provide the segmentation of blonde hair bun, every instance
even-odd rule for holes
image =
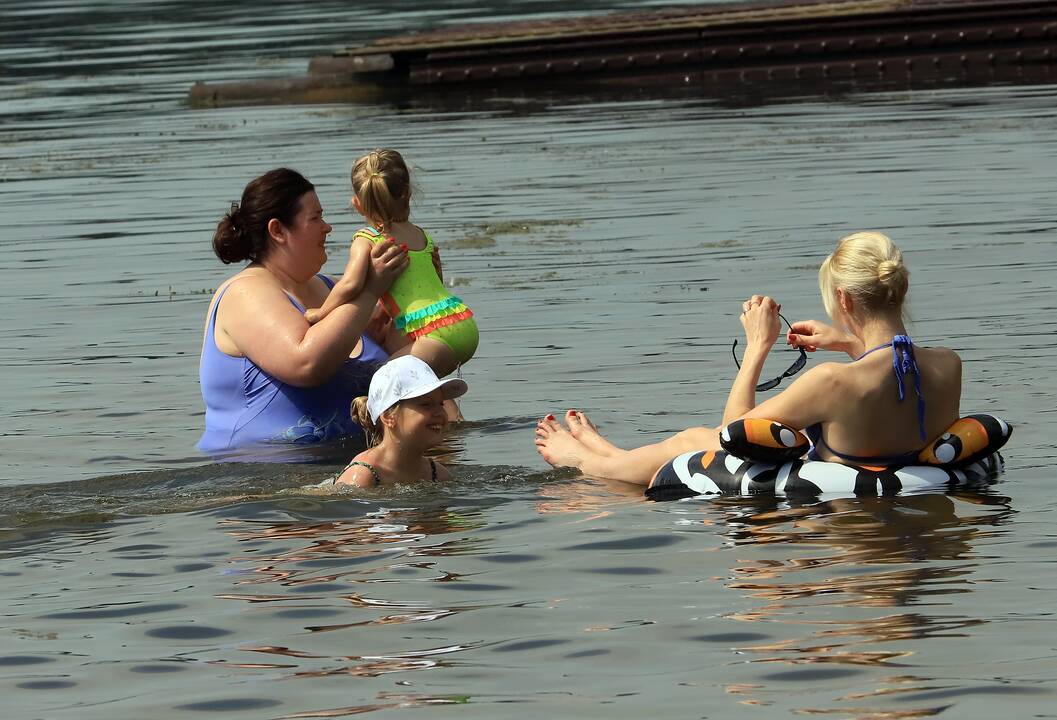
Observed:
[[[875,231],[860,231],[841,238],[835,250],[823,263],[819,272],[819,283],[827,313],[832,317],[837,287],[849,293],[859,306],[872,313],[897,311],[901,313],[903,303],[909,286],[909,271],[904,264],[901,251],[886,234]]]
[[[350,409],[350,414],[352,418],[364,431],[367,448],[377,446],[382,440],[384,429],[381,422],[372,422],[367,405],[368,401],[367,396],[358,396],[352,401]]]

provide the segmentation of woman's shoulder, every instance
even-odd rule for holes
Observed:
[[[224,282],[218,289],[218,294],[225,291],[229,288],[233,290],[237,287],[242,292],[259,292],[268,289],[282,289],[275,277],[263,267],[247,267]]]
[[[962,361],[960,357],[954,350],[944,347],[929,347],[917,349],[916,356],[917,363],[922,372],[927,374],[929,382],[938,388],[948,387],[955,388],[960,388],[962,377]]]
[[[263,291],[267,284],[266,273],[262,274],[259,268],[246,268],[223,281],[216,289],[210,303],[211,310],[220,300],[238,295],[252,294]]]
[[[826,361],[818,364],[807,370],[796,383],[798,387],[798,397],[808,399],[815,407],[824,408],[831,407],[834,402],[840,402],[840,398],[846,397],[851,393],[858,394],[862,381],[860,370],[850,363],[835,361]]]
[[[260,308],[260,303],[272,300],[278,300],[288,297],[275,277],[264,268],[247,268],[224,282],[216,292],[214,302],[221,297],[224,301],[224,308],[241,307],[251,311]],[[317,282],[324,283],[316,277]],[[228,312],[222,308],[222,312]]]
[[[833,361],[825,361],[817,364],[807,370],[803,376],[804,380],[813,385],[818,384],[828,387],[840,382],[848,375],[852,364]]]
[[[932,346],[928,347],[917,347],[916,357],[919,362],[923,360],[940,366],[946,369],[960,368],[962,363],[960,356],[953,350],[949,348],[941,346]]]

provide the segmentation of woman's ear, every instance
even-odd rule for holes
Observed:
[[[383,426],[388,429],[392,429],[396,425],[395,414],[395,407],[388,409],[382,413],[379,419]]]
[[[272,240],[280,243],[285,241],[286,237],[286,227],[277,218],[273,218],[268,221],[267,228],[268,233]]]
[[[356,211],[362,215],[364,214],[362,204],[357,196],[354,195],[351,199],[351,205]]]
[[[844,314],[850,316],[853,314],[855,305],[853,297],[844,288],[838,287],[836,291],[837,295],[838,304]]]

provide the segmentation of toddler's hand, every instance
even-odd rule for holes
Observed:
[[[321,320],[324,316],[319,308],[312,309],[305,310],[304,316],[309,324],[314,324]]]

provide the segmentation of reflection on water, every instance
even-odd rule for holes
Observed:
[[[725,587],[764,602],[748,611],[729,614],[728,618],[751,623],[782,624],[800,631],[778,642],[758,642],[750,631],[743,643],[732,637],[737,652],[752,657],[749,663],[819,667],[872,667],[899,674],[884,679],[884,686],[868,692],[851,692],[830,699],[842,702],[889,699],[895,695],[920,693],[934,687],[935,677],[913,674],[922,665],[914,648],[918,641],[970,637],[972,628],[991,622],[988,618],[949,612],[960,594],[973,592],[973,576],[978,572],[977,544],[1002,537],[1014,514],[1009,498],[995,495],[924,495],[908,497],[843,499],[796,507],[770,500],[720,502],[725,535],[736,547],[761,544],[767,546],[766,558],[737,559]],[[757,685],[731,684],[725,689],[749,704],[774,703],[775,682],[843,677],[840,672],[813,669],[765,670],[758,677],[769,682]],[[808,714],[854,714],[858,717],[927,717],[949,706],[927,706],[895,712],[883,707],[860,706],[839,708],[805,707],[797,711]],[[829,617],[828,606],[839,612],[844,618]],[[974,512],[974,505],[987,507],[990,513]],[[784,557],[791,548],[798,552],[792,557]]]
[[[650,705],[679,714],[720,700],[790,712],[865,717],[923,717],[968,695],[986,706],[990,697],[1030,704],[1036,693],[1051,692],[1001,639],[1019,625],[1013,609],[1005,607],[990,556],[1008,543],[1019,518],[1007,498],[995,494],[848,499],[812,503],[763,498],[655,504],[626,499],[617,489],[573,479],[541,483],[493,483],[438,491],[333,498],[291,495],[37,539],[6,559],[8,603],[21,651],[0,655],[18,682],[69,678],[89,702],[105,702],[112,711],[141,705],[78,664],[100,635],[109,638],[110,673],[133,672],[148,679],[142,691],[176,715],[194,710],[178,689],[194,685],[201,710],[233,704],[248,713],[275,702],[274,717],[336,717],[387,708],[464,704],[491,718],[513,703],[566,716],[580,703],[615,703],[627,717]],[[993,645],[992,662],[1006,662],[1003,680],[979,679],[977,644]],[[38,591],[60,567],[68,591],[43,595]],[[91,576],[108,573],[103,597]],[[252,697],[241,688],[247,680],[258,683]]]

